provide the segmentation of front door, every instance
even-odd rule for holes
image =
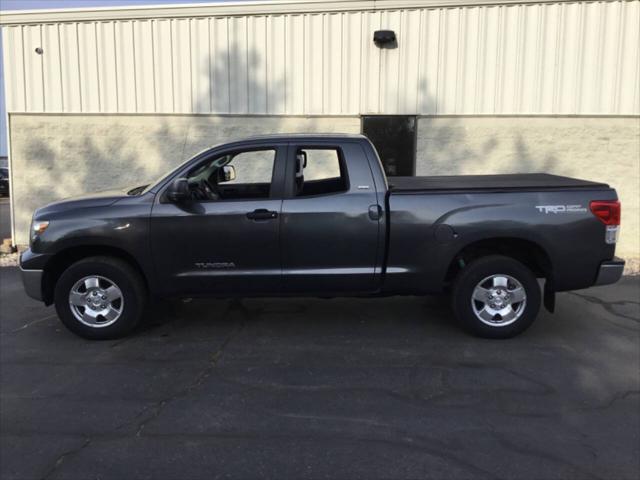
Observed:
[[[280,292],[281,268],[279,241],[280,230],[281,196],[275,187],[278,168],[285,168],[287,145],[253,147],[249,150],[219,152],[194,166],[186,175],[193,198],[189,201],[176,204],[168,201],[160,193],[152,211],[151,224],[151,247],[158,273],[167,294],[271,294]]]
[[[282,206],[282,234],[283,288],[284,292],[335,295],[365,292],[376,290],[376,276],[379,272],[379,250],[382,246],[381,210],[378,206],[375,185],[365,152],[357,142],[345,142],[339,146],[328,145],[322,142],[290,145],[286,176],[287,194]]]

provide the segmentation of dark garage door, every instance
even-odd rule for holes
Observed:
[[[387,176],[415,176],[416,127],[416,116],[386,115],[362,116],[362,132],[370,139],[377,149]]]

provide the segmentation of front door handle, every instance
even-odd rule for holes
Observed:
[[[246,214],[247,218],[253,220],[266,220],[275,219],[278,217],[278,213],[276,211],[272,211],[265,209],[257,209],[252,212]]]
[[[370,205],[368,210],[368,214],[370,219],[375,221],[379,220],[382,216],[382,208],[377,204],[373,205]]]

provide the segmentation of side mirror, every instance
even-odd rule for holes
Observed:
[[[172,182],[167,191],[167,196],[168,200],[174,203],[180,203],[185,201],[191,198],[190,189],[189,190],[188,180],[185,178],[178,178]]]
[[[236,179],[236,172],[234,166],[230,165],[225,165],[222,169],[222,177],[220,181],[225,182],[227,182],[232,181]]]

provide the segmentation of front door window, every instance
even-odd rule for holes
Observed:
[[[205,201],[270,198],[271,189],[276,153],[275,149],[264,149],[229,153],[211,158],[193,169],[187,176],[189,185],[195,199]]]

